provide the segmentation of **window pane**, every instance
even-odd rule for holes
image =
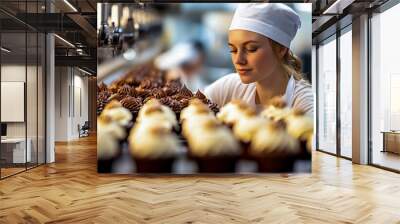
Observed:
[[[319,149],[327,152],[336,153],[336,41],[335,39],[325,44],[319,46],[318,51],[318,120],[319,118],[318,127],[318,145]]]
[[[352,156],[352,34],[351,30],[340,37],[340,95],[340,117],[341,125],[340,123],[341,145],[341,155],[351,158]]]

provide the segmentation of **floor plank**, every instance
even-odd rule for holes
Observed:
[[[400,195],[400,175],[369,166],[354,165],[349,161],[318,152],[313,153],[313,173],[292,175],[243,175],[239,177],[227,176],[222,177],[206,176],[179,177],[175,176],[153,177],[155,176],[140,177],[129,175],[100,175],[96,173],[96,140],[94,136],[65,144],[58,143],[56,147],[56,163],[42,166],[0,181],[0,223],[212,223],[400,223]]]

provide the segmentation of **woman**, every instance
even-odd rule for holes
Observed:
[[[313,116],[313,96],[311,85],[302,79],[301,68],[301,62],[290,50],[290,43],[295,36],[297,31],[301,24],[299,16],[290,8],[284,4],[270,3],[250,3],[248,4],[240,4],[236,10],[230,27],[228,36],[231,53],[231,58],[237,73],[230,74],[221,78],[206,88],[205,93],[214,102],[222,106],[234,99],[240,99],[254,106],[261,105],[268,105],[273,97],[277,96],[281,96],[285,99],[288,106],[305,111],[308,115]]]

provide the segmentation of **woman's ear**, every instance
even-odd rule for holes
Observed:
[[[281,47],[279,51],[279,57],[280,59],[284,58],[284,57],[288,52],[288,48],[284,47]]]

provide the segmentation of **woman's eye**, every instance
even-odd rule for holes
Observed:
[[[230,53],[236,53],[237,51],[233,49],[230,49]]]
[[[258,49],[256,48],[248,48],[247,51],[250,52],[254,52]]]

